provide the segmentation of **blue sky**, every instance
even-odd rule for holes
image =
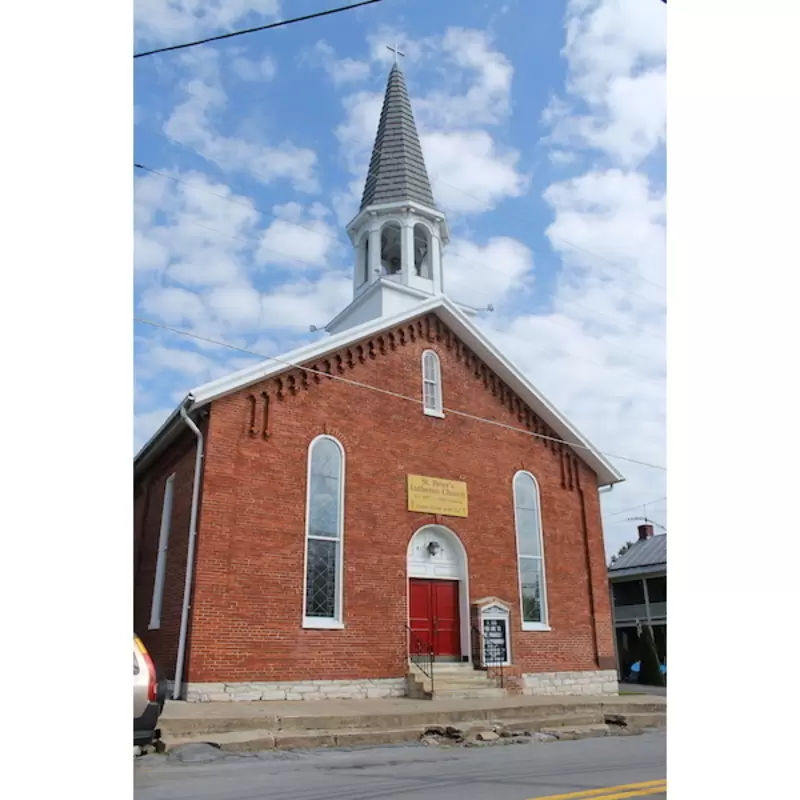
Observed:
[[[404,69],[437,202],[447,211],[453,239],[446,253],[445,282],[453,299],[496,310],[481,316],[479,326],[602,451],[658,465],[665,465],[665,75],[665,6],[656,0],[465,0],[387,0],[360,10],[135,61],[135,160],[173,178],[136,171],[136,315],[272,356],[324,334],[309,334],[308,325],[324,326],[350,299],[352,256],[343,227],[357,207],[391,58],[385,45],[397,42],[406,53]],[[190,388],[251,362],[248,357],[139,324],[135,325],[135,446],[137,450]],[[329,8],[323,0],[137,0],[135,49],[148,49]],[[637,506],[651,500],[647,515],[666,525],[666,472],[611,458],[629,480],[604,497],[607,548],[612,552],[635,533]]]

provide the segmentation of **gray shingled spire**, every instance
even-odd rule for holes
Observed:
[[[395,63],[390,73],[367,178],[361,202],[361,211],[367,206],[395,202],[412,201],[431,208],[435,205],[410,102],[403,74]]]

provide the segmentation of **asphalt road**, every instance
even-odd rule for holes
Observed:
[[[666,737],[663,731],[624,737],[607,737],[564,742],[443,749],[415,745],[365,749],[270,752],[258,754],[215,754],[219,757],[209,763],[178,763],[161,756],[149,756],[135,761],[135,800],[372,800],[376,798],[423,800],[522,800],[568,795],[569,799],[606,800],[641,797],[666,798],[666,790],[655,781],[666,777]]]

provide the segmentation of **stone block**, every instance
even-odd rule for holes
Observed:
[[[271,689],[269,690],[262,691],[261,695],[261,699],[265,701],[272,700],[286,700],[286,694],[285,690],[277,689]]]
[[[208,702],[231,702],[232,697],[230,693],[224,692],[210,692],[207,694]]]
[[[262,691],[251,691],[249,692],[239,692],[231,694],[230,697],[231,702],[252,702],[262,700]]]

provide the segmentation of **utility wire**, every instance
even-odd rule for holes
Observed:
[[[382,2],[382,0],[362,0],[360,2],[307,15],[251,28],[218,35],[195,41],[155,49],[133,54],[134,59],[140,58],[166,52],[189,48],[199,45],[284,26],[295,23],[331,15],[376,3]]]
[[[210,344],[225,348],[267,361],[272,361],[313,374],[332,379],[360,388],[374,391],[387,396],[408,401],[420,405],[423,401],[418,398],[409,396],[369,384],[364,383],[295,363],[279,357],[263,355],[248,349],[206,337],[184,330],[142,318],[134,317],[134,322],[147,325]],[[562,444],[572,448],[598,453],[604,456],[666,472],[666,467],[620,455],[599,451],[586,445],[522,429],[508,424],[478,416],[459,410],[443,407],[442,411],[474,421],[489,424],[533,437]]]
[[[249,210],[255,210],[280,222],[294,226],[348,247],[350,243],[337,236],[317,229],[305,224],[288,219],[256,206],[251,202],[245,203],[219,193],[205,187],[194,184],[176,176],[170,175],[134,161],[134,167],[195,190],[205,192],[227,202],[240,206]],[[464,257],[457,249],[448,248],[447,255],[457,257],[463,262],[508,277],[507,274],[487,264]],[[599,312],[584,303],[577,301],[569,301],[570,305],[582,306],[595,313],[613,320],[619,324],[616,318],[603,312]],[[646,360],[661,363],[659,359],[627,349],[633,354]],[[655,301],[645,298],[641,295],[636,295],[656,305]],[[620,332],[625,332],[620,326]],[[613,262],[606,262],[614,266]],[[221,234],[234,238],[227,234]]]
[[[319,268],[320,264],[298,258],[273,247],[267,247],[253,237],[249,238],[244,238],[189,219],[182,219],[180,224],[187,224],[242,244],[272,253],[288,261],[315,269]],[[615,344],[615,350],[625,352],[663,367],[663,359],[658,359],[624,346]],[[597,312],[586,304],[574,303],[584,307],[595,313],[599,313],[615,322],[620,333],[630,333],[633,331],[623,329],[615,318],[602,312]],[[565,327],[570,323],[555,312],[547,317],[548,321]],[[574,355],[574,357],[602,367],[607,366],[597,360],[581,355]],[[484,291],[473,290],[475,294],[490,299],[495,297]],[[473,305],[454,297],[454,302],[458,305],[473,307]],[[626,368],[623,368],[627,372],[637,378],[641,376]],[[506,273],[496,270],[491,270],[496,273],[508,277]],[[457,251],[454,257],[467,263],[472,263],[464,259],[459,259]],[[276,216],[276,219],[290,223],[292,222]],[[455,254],[448,250],[447,257],[449,258]],[[488,307],[474,309],[478,311],[488,310]],[[493,269],[486,265],[486,269]]]
[[[605,516],[616,516],[620,514],[629,512],[635,510],[637,510],[645,506],[650,506],[662,502],[668,498],[664,496],[654,500],[648,501],[644,503],[640,503],[634,506],[615,511],[608,514]]]

